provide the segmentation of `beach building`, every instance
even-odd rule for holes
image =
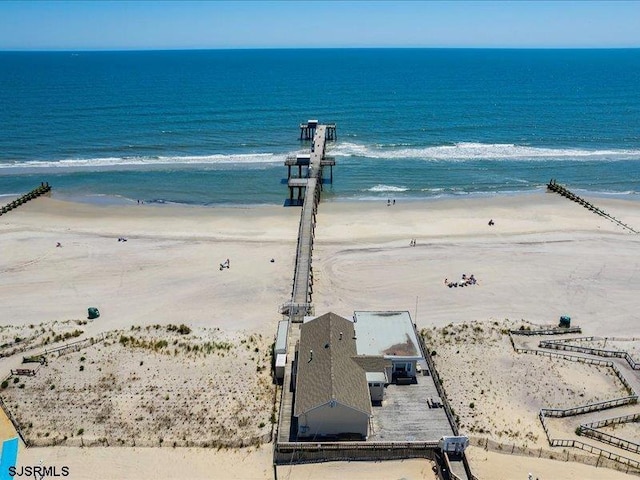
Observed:
[[[295,397],[294,416],[298,421],[297,434],[299,439],[310,438],[317,439],[329,437],[345,438],[368,437],[372,404],[381,405],[384,399],[386,385],[390,383],[415,383],[419,366],[424,362],[413,323],[408,312],[368,312],[360,311],[354,313],[353,322],[331,312],[308,320],[301,325],[294,372]]]
[[[419,345],[415,328],[408,311],[355,311],[353,317],[356,340],[356,347],[359,355],[374,357],[381,357],[391,362],[391,371],[390,378],[392,383],[411,383],[415,381],[417,371],[427,367]]]
[[[366,439],[369,433],[369,423],[371,416],[371,402],[366,373],[353,359],[357,356],[353,322],[333,313],[327,313],[301,325],[300,338],[296,362],[297,373],[296,378],[294,416],[297,420],[297,438],[319,439],[328,437],[353,439],[357,438]]]

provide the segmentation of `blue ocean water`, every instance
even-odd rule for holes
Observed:
[[[24,192],[47,180],[57,196],[76,199],[219,204],[282,204],[286,196],[284,159],[291,154],[307,150],[309,145],[299,141],[299,124],[311,118],[337,124],[338,141],[328,149],[335,158],[334,183],[325,190],[326,198],[355,200],[501,194],[542,190],[551,177],[577,191],[640,198],[640,50],[313,49],[116,52],[0,52],[0,196]]]

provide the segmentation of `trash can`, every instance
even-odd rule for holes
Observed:
[[[569,328],[570,326],[571,318],[568,316],[561,316],[560,318],[559,327],[565,328]]]
[[[94,319],[99,317],[100,315],[99,310],[95,307],[89,307],[88,310],[88,319]]]

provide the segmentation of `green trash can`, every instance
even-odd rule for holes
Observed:
[[[565,328],[569,328],[570,327],[571,319],[569,316],[561,316],[560,318],[559,327]]]
[[[99,317],[100,315],[99,310],[95,307],[89,307],[88,310],[88,319],[94,319]]]

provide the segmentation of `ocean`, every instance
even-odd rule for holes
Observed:
[[[0,52],[0,197],[24,193],[47,180],[53,187],[55,197],[90,202],[145,202],[213,205],[283,204],[287,195],[285,157],[309,150],[309,143],[299,141],[299,124],[311,119],[337,124],[338,141],[329,144],[328,154],[336,158],[333,184],[325,186],[325,201],[355,201],[497,195],[541,191],[552,177],[577,192],[640,199],[640,50],[329,49],[239,50],[115,52]]]

